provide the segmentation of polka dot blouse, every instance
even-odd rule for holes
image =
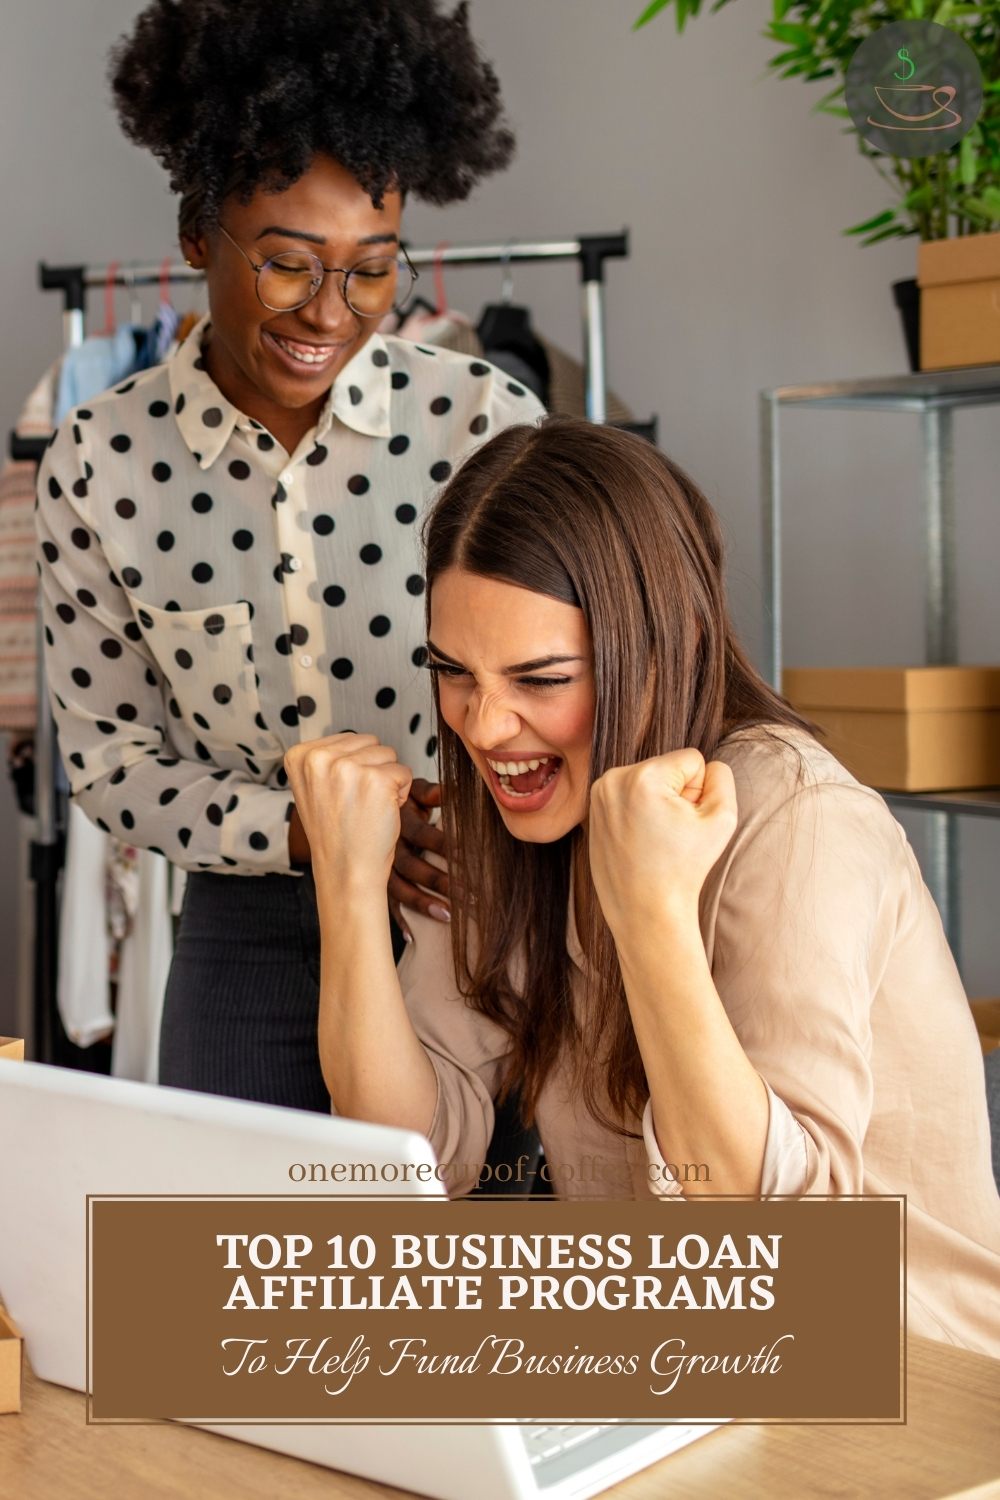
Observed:
[[[423,670],[425,627],[418,526],[429,501],[467,453],[500,427],[537,420],[542,410],[532,395],[490,364],[375,334],[337,377],[320,421],[290,456],[261,424],[235,410],[210,379],[200,355],[206,320],[170,360],[72,412],[57,432],[41,466],[36,510],[47,674],[60,745],[74,798],[95,824],[124,840],[161,852],[181,867],[247,874],[288,871],[287,824],[293,810],[282,759],[291,744],[349,729],[377,734],[416,775],[437,778],[429,674]]]

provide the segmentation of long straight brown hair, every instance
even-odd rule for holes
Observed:
[[[735,637],[726,609],[721,528],[706,498],[689,477],[652,445],[618,430],[571,418],[548,418],[539,427],[515,426],[501,432],[467,459],[435,502],[424,524],[428,633],[435,580],[452,566],[540,593],[582,609],[592,644],[596,706],[590,772],[592,782],[608,770],[692,745],[710,760],[723,739],[738,729],[765,724],[812,730],[755,672]],[[440,713],[435,685],[443,820],[452,872],[452,938],[456,976],[467,1003],[507,1029],[512,1045],[502,1091],[519,1088],[525,1120],[532,1120],[542,1086],[560,1053],[572,1059],[585,1102],[595,1118],[628,1135],[649,1094],[623,987],[615,945],[593,891],[582,826],[552,844],[523,843],[508,833],[491,795],[467,753]],[[579,934],[589,968],[580,1028],[573,1005],[565,928],[573,868],[586,918]]]

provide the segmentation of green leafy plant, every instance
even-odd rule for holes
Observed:
[[[976,55],[983,73],[984,101],[981,115],[972,130],[949,152],[924,158],[906,159],[880,153],[850,125],[843,132],[854,136],[859,148],[891,188],[897,201],[879,214],[844,231],[868,245],[891,238],[919,235],[922,241],[1000,229],[1000,0],[961,3],[945,0],[936,5],[917,0],[772,0],[772,15],[764,33],[779,49],[767,65],[782,78],[800,78],[806,82],[837,78],[837,84],[813,106],[816,111],[851,120],[843,101],[845,73],[859,44],[880,27],[894,21],[925,20],[948,26],[965,39]],[[703,0],[653,0],[634,24],[636,31],[672,5],[678,32],[703,9]],[[710,11],[717,12],[731,0],[714,0]]]

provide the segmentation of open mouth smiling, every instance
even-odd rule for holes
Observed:
[[[522,759],[485,757],[493,787],[502,802],[524,802],[526,812],[547,801],[561,770],[563,762],[561,757],[546,754]]]

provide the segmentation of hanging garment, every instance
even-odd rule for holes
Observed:
[[[9,460],[0,472],[0,730],[23,734],[33,732],[37,717],[36,603],[37,585],[34,518],[36,463]],[[60,362],[56,362],[44,375],[26,400],[14,431],[19,438],[48,440],[52,433],[55,392],[59,378]]]
[[[537,373],[518,355],[502,349],[484,349],[475,327],[464,314],[449,308],[447,313],[439,315],[421,310],[406,317],[398,328],[397,336],[435,347],[454,349],[477,358],[485,358],[537,395],[551,414],[586,416],[586,375],[583,363],[541,335],[536,335],[548,364],[547,381],[540,387]],[[607,422],[613,426],[634,422],[634,414],[614,391],[607,390]]]
[[[106,885],[109,836],[96,828],[74,804],[70,804],[59,922],[59,964],[57,986],[58,1011],[67,1034],[78,1047],[88,1047],[113,1031],[115,1020],[111,1005],[110,978],[112,942],[108,926]]]
[[[59,1013],[68,1036],[77,1046],[86,1048],[113,1032],[112,1075],[155,1084],[162,1005],[172,956],[172,929],[170,921],[170,866],[162,857],[121,844],[97,828],[74,804],[70,805],[60,924],[60,959],[57,997]]]
[[[92,824],[76,806],[70,803],[60,909],[59,962],[56,1002],[66,1034],[80,1047],[88,1047],[113,1032],[112,1074],[140,1081],[155,1082],[160,1013],[172,952],[169,867],[165,859],[127,846]],[[67,352],[42,380],[29,399],[17,431],[24,435],[49,436],[68,411],[147,367],[175,337],[178,319],[165,303],[150,329],[127,324],[111,335],[90,338]],[[0,727],[34,728],[37,719],[35,641],[36,599],[34,501],[35,465],[22,465],[11,490],[31,487],[23,504],[29,529],[30,589],[19,602],[28,607],[20,627],[24,643],[30,640],[30,662],[0,654],[0,688],[8,676],[12,690],[19,674],[21,698],[27,696],[27,670],[30,674],[31,718],[23,725],[0,722]],[[0,508],[0,607],[3,601],[3,516]],[[0,615],[0,652],[14,623]],[[57,778],[68,789],[60,763]],[[11,705],[12,718],[25,711]]]
[[[154,1084],[158,1079],[159,1039],[163,1002],[173,954],[173,936],[169,913],[171,909],[171,867],[166,859],[147,850],[137,850],[134,872],[134,900],[126,932],[118,950],[116,1014],[111,1069],[113,1076]]]
[[[417,343],[430,344],[437,348],[444,348],[476,358],[483,358],[482,345],[474,326],[465,315],[451,310],[441,313],[423,306],[408,313],[396,331],[398,335]]]
[[[140,370],[149,368],[150,338],[148,330],[137,325],[124,324],[112,334],[89,337],[79,345],[67,351],[61,363],[53,425],[58,426],[71,409],[84,403]]]

